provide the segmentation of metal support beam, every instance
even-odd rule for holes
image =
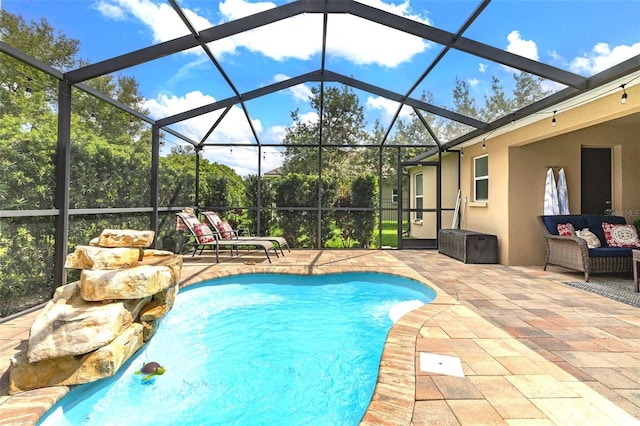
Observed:
[[[383,147],[381,144],[378,148],[378,162],[377,166],[378,178],[378,247],[382,249],[382,245],[383,237],[382,239],[383,223],[382,197],[383,189]]]
[[[426,39],[445,46],[507,66],[574,88],[581,89],[586,88],[586,78],[579,75],[520,56],[495,47],[462,37],[457,38],[454,34],[422,23],[411,19],[406,18],[357,2],[352,2],[349,9],[349,13],[394,29]]]
[[[157,123],[161,126],[165,126],[176,123],[224,108],[232,106],[241,102],[250,100],[279,91],[310,81],[318,81],[314,77],[319,71],[305,74],[253,90],[240,95],[231,97],[187,111],[160,119]]]
[[[193,118],[211,112],[263,96],[300,84],[312,81],[323,83],[328,81],[341,83],[385,98],[417,108],[478,129],[485,129],[488,124],[479,120],[412,98],[407,97],[398,93],[345,76],[341,74],[325,70],[317,70],[245,93],[238,96],[234,96],[162,119],[156,121],[161,127]]]
[[[407,97],[398,93],[381,88],[341,74],[326,71],[324,74],[324,81],[336,81],[361,90],[384,97],[391,100],[417,108],[478,129],[482,129],[486,128],[487,124],[479,120],[415,99]]]
[[[403,195],[404,190],[403,187],[403,176],[404,172],[402,164],[402,154],[401,147],[397,145],[397,186],[398,190],[397,205],[397,236],[398,240],[397,247],[398,249],[402,249],[403,232],[403,225],[404,213],[403,204],[404,206]],[[408,222],[410,224],[410,217]]]
[[[436,248],[437,246],[437,240],[439,231],[442,227],[442,152],[440,149],[438,152],[438,159],[436,171]]]
[[[262,151],[263,149],[261,145],[258,145],[258,168],[256,180],[257,190],[256,188],[257,195],[256,206],[257,210],[256,221],[256,234],[261,236],[261,220],[262,198],[262,179],[263,175],[262,170]]]
[[[160,128],[156,125],[152,125],[152,139],[151,143],[152,149],[150,185],[150,194],[151,198],[150,202],[153,209],[151,216],[151,228],[154,232],[155,237],[154,240],[154,247],[156,247],[157,241],[157,237],[159,233],[159,209],[158,211],[159,203],[159,169],[160,147]]]
[[[55,207],[60,212],[56,218],[55,231],[54,268],[54,289],[66,283],[66,270],[64,266],[67,255],[69,223],[69,196],[70,174],[70,144],[72,86],[68,81],[60,79],[58,93],[58,138],[56,150],[56,186]]]
[[[197,146],[195,150],[195,188],[195,206],[198,207],[200,206],[200,190],[199,192],[200,184],[200,165],[201,153],[203,149],[202,146]]]
[[[173,54],[187,50],[200,45],[218,40],[307,12],[308,4],[321,3],[317,1],[308,2],[300,1],[287,4],[252,15],[206,29],[198,33],[198,38],[188,35],[131,52],[74,70],[67,73],[68,79],[75,83],[81,82],[122,70]]]

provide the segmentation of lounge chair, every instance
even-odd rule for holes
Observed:
[[[216,262],[219,262],[219,247],[231,247],[232,257],[234,248],[238,254],[238,247],[249,248],[253,247],[262,249],[271,264],[269,252],[272,249],[278,258],[279,256],[276,248],[271,241],[261,240],[245,239],[239,240],[222,238],[219,232],[213,231],[205,224],[201,223],[197,217],[192,213],[186,212],[178,212],[177,215],[184,227],[190,231],[193,237],[193,242],[185,243],[193,246],[193,257],[199,249],[201,254],[208,246],[215,251],[216,258]]]
[[[226,240],[234,240],[245,241],[249,240],[268,241],[278,245],[281,253],[284,256],[283,246],[290,252],[290,248],[288,242],[284,237],[263,236],[242,236],[240,230],[234,230],[228,222],[222,220],[216,212],[210,211],[204,211],[202,214],[206,223],[208,223],[216,232],[220,233],[221,237]]]

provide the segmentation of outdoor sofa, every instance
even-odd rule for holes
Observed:
[[[584,272],[585,281],[589,281],[590,273],[619,273],[632,271],[632,248],[640,242],[623,241],[611,240],[611,229],[615,229],[616,235],[621,235],[625,238],[635,233],[635,228],[629,229],[634,225],[627,225],[624,217],[604,215],[544,215],[537,218],[542,230],[547,250],[544,268],[546,270],[547,265],[555,265]],[[585,239],[577,235],[560,235],[558,224],[566,234],[565,224],[571,224],[575,231],[589,230],[598,238],[600,247],[590,248]],[[605,225],[608,229],[609,241],[603,227],[603,223],[612,225]]]

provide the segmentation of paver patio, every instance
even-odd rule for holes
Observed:
[[[390,331],[383,353],[376,390],[362,423],[368,425],[492,425],[496,424],[623,425],[640,424],[640,354],[640,309],[564,285],[563,281],[579,280],[580,273],[569,273],[563,270],[546,271],[536,268],[489,265],[467,265],[433,251],[415,250],[294,250],[270,264],[257,254],[246,253],[232,259],[224,252],[219,263],[210,255],[185,257],[181,283],[187,285],[207,279],[241,273],[263,272],[313,274],[352,271],[378,271],[410,277],[432,286],[438,293],[438,299],[402,317]],[[0,411],[0,425],[33,424],[54,403],[68,391],[66,387],[40,389],[9,397],[7,393],[9,358],[25,345],[34,312],[0,324]],[[420,371],[420,352],[459,358],[465,377]]]

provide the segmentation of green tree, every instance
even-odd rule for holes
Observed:
[[[378,192],[377,179],[375,175],[371,174],[366,174],[355,178],[351,186],[351,196],[354,207],[373,209],[377,208]],[[371,242],[373,230],[375,225],[376,211],[357,210],[352,212],[354,233],[353,238],[359,243],[360,247],[368,247]]]
[[[181,147],[172,149],[171,153],[164,157],[160,157],[160,197],[159,204],[169,206],[193,206],[195,200],[196,178],[196,159],[194,150]],[[244,183],[241,177],[227,166],[216,163],[211,163],[207,158],[200,158],[200,164],[199,207],[210,208],[241,206],[244,201]]]
[[[0,166],[4,172],[0,184],[0,210],[33,210],[54,208],[56,147],[58,138],[57,120],[58,80],[2,53],[0,96]],[[150,160],[151,156],[150,132],[146,124],[74,87],[72,91],[71,135],[70,208],[129,207],[149,205]],[[53,272],[54,220],[49,216],[28,218],[16,217],[0,219],[0,315],[18,311],[47,299],[52,294]],[[61,71],[73,70],[84,62],[77,57],[79,42],[55,31],[46,20],[26,22],[18,16],[0,10],[0,34],[4,42]],[[148,214],[72,216],[69,228],[69,251],[79,244],[85,244],[106,227],[128,227],[148,230],[150,219]],[[144,113],[137,83],[133,78],[104,76],[87,82],[106,95]]]
[[[513,91],[514,97],[512,101],[512,110],[517,110],[527,106],[549,95],[551,91],[544,90],[542,83],[544,81],[539,77],[537,77],[530,74],[522,73],[514,73],[513,77],[515,81],[515,86]]]
[[[283,174],[291,173],[318,174],[319,146],[329,146],[322,151],[322,175],[337,177],[356,174],[361,167],[361,163],[357,147],[369,140],[369,135],[365,128],[364,112],[357,96],[347,85],[341,87],[326,87],[323,94],[315,87],[311,89],[310,106],[320,119],[312,122],[302,120],[299,110],[295,110],[290,114],[293,121],[292,127],[288,128],[283,142],[286,146],[284,153]]]
[[[257,210],[248,210],[247,215],[249,222],[247,225],[251,234],[269,235],[273,235],[274,228],[277,226],[277,215],[272,209],[272,204],[275,204],[277,178],[272,177],[268,178],[263,178],[260,182],[260,229],[258,229],[257,222],[258,214]],[[256,175],[250,175],[244,178],[245,184],[245,200],[248,206],[252,206],[257,209],[258,203],[258,181],[260,178]]]
[[[490,93],[485,95],[485,105],[483,109],[481,109],[480,114],[483,120],[489,122],[506,115],[512,111],[512,106],[513,102],[506,98],[504,90],[497,77],[493,76],[491,79],[492,84]]]
[[[348,187],[342,186],[339,189],[338,194],[334,203],[334,207],[340,210],[334,211],[334,218],[336,226],[339,232],[343,247],[347,248],[351,247],[354,236],[356,230],[353,223],[353,212],[349,210],[341,210],[351,208],[353,205],[351,194]]]
[[[276,202],[280,210],[282,227],[284,236],[292,247],[300,247],[313,248],[324,247],[332,235],[332,214],[328,211],[323,212],[320,224],[321,238],[318,241],[318,191],[322,190],[322,199],[319,207],[327,208],[333,206],[338,192],[338,180],[331,178],[323,178],[320,186],[318,182],[318,176],[295,173],[289,173],[281,178],[276,191]]]

